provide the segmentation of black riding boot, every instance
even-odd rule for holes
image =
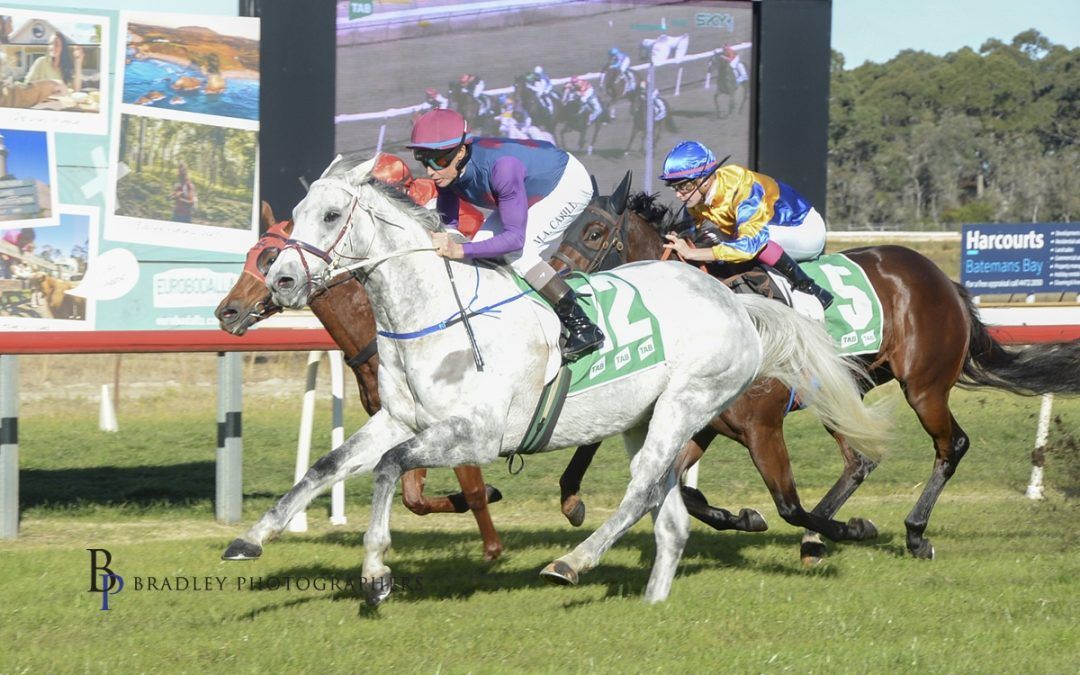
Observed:
[[[772,267],[789,279],[794,289],[799,291],[808,293],[816,297],[825,310],[831,305],[834,299],[832,295],[813,280],[786,251]]]
[[[567,361],[575,361],[583,355],[601,346],[605,340],[601,330],[591,321],[578,303],[576,294],[561,277],[555,275],[547,278],[544,284],[536,289],[540,295],[553,306],[555,312],[568,334],[562,349],[563,358]]]

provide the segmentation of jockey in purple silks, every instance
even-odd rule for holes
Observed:
[[[563,350],[564,359],[573,360],[603,344],[604,335],[577,303],[575,293],[547,262],[556,251],[567,228],[592,200],[592,182],[586,169],[574,156],[544,141],[469,136],[465,119],[452,110],[429,110],[414,123],[410,146],[438,189],[437,207],[445,223],[453,228],[457,220],[459,199],[492,211],[472,242],[459,243],[444,232],[432,235],[438,254],[451,259],[476,258],[504,260],[551,305],[568,333]]]

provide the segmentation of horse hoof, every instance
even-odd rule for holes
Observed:
[[[827,556],[827,550],[825,545],[819,541],[806,541],[801,544],[800,556],[802,564],[806,567],[812,567],[821,563]]]
[[[583,501],[579,500],[570,511],[571,512],[565,514],[570,524],[575,527],[579,527],[583,524],[586,510]]]
[[[541,578],[555,585],[574,586],[578,584],[578,573],[563,561],[556,560],[544,568],[540,573]]]
[[[751,532],[763,532],[768,530],[768,526],[767,522],[761,513],[754,509],[746,508],[742,508],[739,513],[739,520],[746,525],[744,531]]]
[[[933,560],[935,556],[935,550],[932,544],[927,540],[923,539],[917,544],[913,546],[909,544],[909,549],[911,553],[916,559]]]
[[[877,538],[879,534],[875,525],[868,519],[854,517],[848,520],[848,526],[854,530],[856,534],[855,540],[865,540]]]
[[[495,487],[491,485],[486,485],[487,499],[488,504],[494,503],[500,501],[503,496],[501,492]]]
[[[243,560],[254,560],[260,558],[263,549],[260,545],[249,542],[241,538],[233,540],[222,555],[222,559],[234,561]]]
[[[365,601],[368,607],[375,608],[391,594],[393,583],[392,573],[388,570],[378,577],[365,578],[362,583],[362,587]]]

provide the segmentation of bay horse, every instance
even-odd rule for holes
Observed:
[[[481,135],[494,134],[497,130],[497,124],[495,123],[496,111],[490,95],[482,94],[478,97],[473,95],[471,89],[456,82],[451,82],[448,86],[448,95],[451,108],[461,114],[467,121],[470,129],[476,134]]]
[[[566,134],[570,131],[579,133],[578,151],[584,149],[591,155],[595,146],[600,129],[611,120],[611,108],[598,98],[602,110],[595,120],[589,122],[590,114],[589,107],[584,100],[575,96],[562,103],[557,116],[556,125],[559,129],[558,136],[560,147],[568,147],[566,141]],[[585,147],[590,127],[592,131],[591,139]]]
[[[394,580],[383,556],[390,545],[390,515],[394,484],[403,471],[421,466],[456,466],[512,457],[528,431],[549,365],[561,362],[558,343],[544,335],[558,321],[551,311],[526,298],[505,269],[444,259],[435,254],[431,234],[442,228],[437,214],[419,206],[369,176],[376,160],[356,163],[338,157],[295,209],[292,237],[265,275],[275,303],[288,308],[304,307],[315,289],[333,282],[341,272],[359,276],[374,309],[379,333],[381,410],[345,442],[324,457],[243,536],[231,542],[223,558],[243,557],[244,550],[279,530],[315,494],[352,473],[374,472],[371,523],[364,537],[363,590],[367,604],[376,606],[390,594]],[[852,365],[838,357],[823,329],[788,308],[756,296],[740,295],[687,266],[654,260],[593,277],[590,283],[616,294],[608,339],[648,347],[654,354],[665,344],[662,365],[628,368],[615,378],[566,398],[559,422],[541,452],[589,442],[620,432],[632,458],[627,492],[613,516],[583,543],[542,570],[543,578],[572,585],[647,511],[657,509],[655,532],[657,552],[644,599],[653,602],[666,599],[690,529],[673,464],[679,451],[692,434],[744,391],[759,374],[772,375],[808,394],[812,408],[866,450],[883,441],[889,423],[861,402]],[[637,298],[653,318],[630,322],[620,299]],[[469,317],[450,280],[471,291]],[[486,311],[498,306],[497,321]]]
[[[379,362],[373,313],[362,286],[354,279],[331,288],[311,299],[310,308],[342,351],[347,365],[352,369],[357,380],[362,405],[369,415],[375,415],[381,408],[377,377]],[[282,310],[272,300],[265,284],[265,272],[277,257],[292,231],[292,221],[275,222],[268,203],[263,202],[262,218],[267,230],[247,254],[243,273],[215,311],[221,329],[234,335],[243,335],[251,326]],[[435,513],[462,513],[471,509],[483,541],[483,553],[485,561],[493,561],[501,555],[502,544],[493,524],[487,504],[501,500],[501,493],[494,487],[485,485],[481,469],[475,466],[461,466],[453,468],[463,491],[445,497],[432,499],[424,496],[426,469],[419,468],[405,473],[402,478],[402,499],[405,506],[416,515]]]
[[[532,120],[534,124],[554,135],[556,128],[556,123],[562,105],[561,101],[553,92],[541,97],[532,89],[527,86],[527,75],[519,75],[515,80],[515,97]]]
[[[746,82],[739,83],[728,61],[721,52],[717,50],[710,58],[708,66],[712,74],[714,89],[713,99],[716,118],[720,119],[727,118],[736,112],[736,99],[740,99],[737,112],[741,114],[749,98]],[[727,106],[725,112],[721,112],[721,96],[727,96]]]
[[[875,354],[861,356],[874,387],[895,379],[933,443],[935,457],[932,471],[915,506],[905,520],[907,550],[916,558],[933,559],[935,549],[925,535],[932,509],[970,446],[970,440],[949,409],[949,394],[954,385],[994,388],[1022,395],[1080,393],[1080,340],[1061,345],[1032,345],[1019,350],[1007,350],[988,333],[968,292],[917,251],[897,245],[857,247],[842,252],[863,270],[880,298],[884,316],[882,348]],[[790,524],[810,530],[800,546],[803,563],[816,564],[827,552],[815,532],[833,538],[821,525],[824,519],[831,519],[878,463],[850,446],[842,434],[829,428],[843,456],[844,470],[835,484],[809,514],[801,507],[782,430],[791,399],[790,390],[774,380],[753,387],[692,438],[679,462],[686,468],[698,460],[715,437],[722,434],[746,447],[772,496],[781,517]],[[567,231],[553,266],[589,271],[613,268],[630,262],[660,258],[665,250],[660,232],[673,229],[674,214],[653,195],[634,194],[625,210],[617,206],[626,200],[598,197]],[[564,487],[580,486],[581,475],[591,459],[584,448],[563,477]],[[699,491],[683,489],[692,516],[695,502],[708,503]],[[725,514],[706,511],[704,521],[714,526],[726,523]],[[577,508],[578,497],[564,490],[564,514]],[[615,193],[629,189],[629,172]]]

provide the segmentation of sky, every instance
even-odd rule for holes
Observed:
[[[36,179],[47,184],[51,183],[49,175],[47,136],[44,131],[24,131],[4,129],[0,129],[0,133],[8,150],[7,165],[8,172],[20,179]]]
[[[1007,43],[1018,33],[1034,27],[1053,43],[1070,48],[1080,47],[1080,0],[832,0],[832,48],[844,55],[846,69],[855,68],[867,60],[883,64],[904,49],[922,50],[939,56],[968,46],[975,50],[988,39],[995,38]]]

